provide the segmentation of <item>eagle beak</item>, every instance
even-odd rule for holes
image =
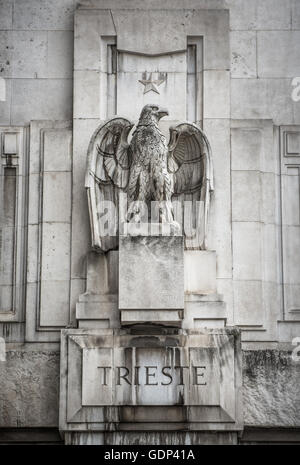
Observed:
[[[157,112],[159,116],[159,120],[160,119],[165,116],[168,116],[169,114],[168,110],[164,108],[159,108],[158,112]]]

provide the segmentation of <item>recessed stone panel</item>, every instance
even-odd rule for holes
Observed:
[[[183,309],[184,305],[184,283],[183,244],[184,240],[182,236],[120,236],[119,243],[119,309]]]
[[[70,431],[74,428],[98,430],[117,422],[121,430],[130,423],[131,427],[139,429],[149,422],[149,418],[156,417],[151,427],[158,430],[172,427],[183,421],[188,421],[193,430],[213,429],[224,430],[236,430],[241,427],[239,338],[238,331],[229,329],[177,330],[166,330],[164,335],[152,329],[151,333],[119,330],[72,330],[63,330],[62,345],[61,388],[61,410],[60,427],[62,431]]]

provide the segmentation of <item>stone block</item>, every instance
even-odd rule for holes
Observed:
[[[112,10],[113,21],[115,26],[118,43],[118,49],[141,54],[159,55],[168,52],[176,52],[184,50],[186,46],[185,24],[182,20],[182,14],[180,11],[136,10],[132,11],[124,10]],[[167,35],[168,41],[165,40],[165,35],[162,35],[162,31]]]
[[[72,78],[73,74],[73,48],[74,48],[73,44],[74,40],[73,36],[73,32],[69,31],[48,31],[47,61],[47,78]]]
[[[200,294],[211,294],[216,292],[216,255],[215,251],[206,251],[186,250],[184,253],[184,266],[185,288],[185,293]]]
[[[257,73],[256,66],[256,33],[252,31],[232,31],[230,35],[231,51],[231,78],[245,78],[256,77]]]
[[[297,107],[297,103],[293,102],[291,96],[292,88],[290,79],[254,79],[251,78],[247,79],[231,79],[231,117],[234,119],[273,119],[275,124],[294,124],[294,112]]]
[[[232,170],[254,170],[269,173],[280,174],[279,163],[277,154],[279,149],[276,144],[280,136],[274,138],[274,125],[271,119],[266,120],[262,119],[250,119],[248,120],[231,120],[231,141],[232,163]]]
[[[258,326],[264,324],[264,319],[262,287],[262,283],[258,281],[234,281],[233,285],[234,295],[234,324],[241,326]]]
[[[257,171],[232,171],[232,221],[261,221],[261,200],[262,188],[261,173]]]
[[[17,79],[13,81],[13,94],[11,116],[12,124],[21,125],[35,119],[64,120],[69,120],[72,116],[72,79]]]
[[[21,349],[14,350],[14,349],[7,350],[5,363],[0,363],[0,402],[2,406],[1,410],[0,423],[0,428],[45,428],[49,427],[57,429],[58,417],[59,370],[59,349],[55,346],[50,350],[46,347],[39,349],[23,344]]]
[[[230,8],[230,26],[232,30],[270,30],[291,29],[291,13],[290,4],[281,0],[253,0],[250,2],[243,0],[227,0],[226,6]]]
[[[70,284],[69,280],[42,280],[40,284],[40,314],[39,323],[40,327],[55,327],[59,328],[67,326],[69,322],[69,290]]]
[[[80,70],[87,69],[94,70],[100,70],[100,64],[99,47],[95,47],[95,43],[99,42],[99,26],[98,28],[99,16],[93,11],[77,10],[75,14],[74,23],[74,70]],[[107,23],[112,22],[110,12],[106,11],[107,12],[101,12],[101,18],[105,17]],[[85,53],[88,48],[89,53]],[[112,31],[108,36],[112,35]]]
[[[260,280],[262,276],[261,263],[261,224],[256,222],[233,222],[233,229],[232,233],[233,245],[233,275],[235,279],[244,280]]]
[[[226,70],[230,69],[230,60],[229,11],[224,8],[223,10],[213,10],[204,12],[203,10],[193,14],[193,29],[191,31],[191,35],[200,36],[204,36],[203,49],[203,69],[208,70]]]
[[[71,217],[71,172],[45,172],[43,178],[43,221],[48,222],[63,222],[70,223]]]
[[[149,335],[146,331],[101,329],[93,330],[76,329],[62,330],[62,341],[60,411],[60,432],[107,430],[113,428],[123,430],[123,424],[129,422],[132,429],[157,431],[182,429],[182,422],[188,424],[189,430],[198,431],[205,430],[236,431],[242,428],[241,405],[241,385],[240,372],[241,368],[239,334],[236,329],[182,330],[167,329],[162,333],[154,328]]]
[[[76,318],[80,328],[89,327],[115,328],[120,326],[120,313],[118,307],[118,251],[110,251],[105,254],[100,254],[92,251],[87,254],[86,273],[86,291],[80,295],[76,303]]]
[[[12,29],[13,6],[13,0],[0,0],[0,30],[8,30]]]
[[[76,304],[76,318],[80,328],[87,327],[92,328],[97,323],[97,327],[112,328],[120,327],[120,314],[118,308],[118,299],[116,294],[92,294],[87,292],[79,296],[79,300]]]
[[[300,364],[293,362],[290,351],[276,350],[246,350],[243,355],[243,386],[244,412],[245,424],[260,426],[267,430],[272,426],[272,436],[276,426],[281,428],[298,427],[300,422],[299,399],[299,390],[298,390],[300,371]],[[290,336],[284,340],[289,343],[289,349],[295,348],[290,343],[292,339]],[[281,322],[279,326],[292,326],[292,324]],[[299,328],[299,324],[297,335],[300,335]]]
[[[203,72],[204,92],[204,118],[230,118],[230,75],[229,71],[212,70],[208,70]]]
[[[70,224],[57,222],[55,223],[43,223],[42,238],[42,256],[43,258],[41,268],[41,280],[65,280],[69,279],[70,271]]]
[[[100,118],[100,75],[98,71],[80,71],[74,71],[74,111],[73,118]]]
[[[12,71],[12,77],[17,78],[34,78],[34,79],[47,77],[47,31],[13,31],[12,36],[13,42]]]
[[[300,75],[300,52],[299,48],[300,36],[300,31],[262,31],[257,33],[257,49],[258,77],[268,78],[281,78],[290,77],[292,78]],[[276,47],[273,46],[276,42]]]
[[[298,0],[292,0],[292,29],[300,29],[300,4]]]
[[[73,30],[73,20],[75,5],[73,0],[52,0],[50,4],[48,0],[16,0],[14,3],[14,8],[13,25],[15,29],[24,30]]]
[[[216,328],[225,327],[227,319],[227,311],[225,302],[221,300],[222,296],[216,293],[207,295],[193,294],[186,294],[185,299],[185,311],[184,320],[182,324],[182,329]]]
[[[159,236],[155,237],[147,236],[120,236],[119,243],[119,308],[123,310],[135,309],[138,310],[159,310],[184,309],[184,275],[183,236]]]
[[[72,135],[70,129],[46,129],[44,136],[44,162],[43,167],[44,171],[49,171],[60,172],[71,171],[72,154],[71,151],[71,143]]]

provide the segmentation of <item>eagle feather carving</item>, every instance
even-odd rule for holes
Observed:
[[[169,145],[158,124],[162,117],[168,115],[168,111],[154,104],[149,104],[143,108],[137,125],[129,143],[129,134],[134,125],[126,118],[116,117],[98,127],[89,143],[86,179],[92,234],[92,246],[104,252],[118,247],[117,229],[120,190],[127,194],[128,202],[128,209],[124,220],[137,223],[145,221],[145,212],[142,207],[153,201],[158,202],[159,222],[168,223],[176,230],[178,224],[175,218],[174,201],[189,201],[190,209],[184,221],[195,233],[191,239],[186,233],[186,247],[194,249],[207,248],[205,243],[210,195],[213,188],[213,177],[210,145],[206,136],[199,127],[191,123],[182,123],[170,129]],[[107,221],[116,226],[110,234],[103,234],[100,218],[104,213],[106,202],[113,202],[117,208],[107,213]],[[197,200],[201,207],[197,212]]]

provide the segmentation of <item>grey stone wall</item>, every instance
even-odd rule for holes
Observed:
[[[13,350],[8,349],[6,356],[6,361],[0,362],[0,427],[58,427],[58,421],[59,377],[59,352],[53,350],[35,349],[33,348],[24,350],[21,346],[20,348]]]
[[[244,417],[245,425],[252,426],[265,426],[272,427],[279,426],[292,427],[299,426],[300,422],[300,392],[299,388],[300,370],[300,364],[292,361],[291,353],[283,351],[273,350],[258,350],[256,351],[244,351],[243,356],[243,393]]]
[[[0,124],[23,124],[35,119],[53,119],[57,120],[70,119],[72,115],[73,22],[75,6],[80,3],[87,6],[98,3],[112,9],[121,4],[119,1],[81,0],[0,0],[0,76],[6,79],[7,96],[5,104],[1,103]],[[290,97],[292,90],[291,81],[293,77],[300,75],[300,50],[298,46],[300,31],[300,5],[298,0],[251,0],[194,0],[194,6],[213,9],[226,8],[230,9],[231,51],[232,62],[231,73],[231,117],[236,119],[247,118],[272,118],[276,124],[292,124],[299,120],[300,108]],[[193,8],[193,2],[182,0],[165,2],[136,0],[137,1],[122,0],[122,7],[151,8],[182,8],[185,4]]]
[[[6,362],[0,362],[0,427],[58,427],[59,354],[56,350],[25,350],[21,348],[16,350],[8,350]],[[300,364],[293,363],[290,352],[274,350],[243,351],[243,401],[245,426],[283,427],[294,427],[300,425],[300,393],[299,388]],[[112,438],[113,443],[118,438]]]
[[[73,70],[73,33],[74,11],[79,2],[87,7],[97,3],[111,9],[121,5],[119,0],[0,0],[0,78],[5,78],[6,92],[5,101],[0,101],[0,124],[13,126],[26,125],[32,120],[72,120]],[[122,7],[151,8],[182,8],[186,5],[214,9],[230,8],[231,74],[231,119],[272,119],[275,125],[300,124],[300,104],[291,99],[293,77],[300,76],[300,0],[165,0],[162,5],[161,0],[122,0]],[[25,343],[17,348],[8,348],[6,362],[0,362],[0,427],[58,427],[59,351],[41,343]],[[250,426],[291,427],[300,426],[300,401],[299,388],[300,366],[291,360],[290,353],[276,350],[254,350],[244,352],[244,366],[243,387],[245,424]],[[252,166],[245,168],[233,165],[233,184],[236,176],[238,186],[247,185],[243,178],[249,169],[249,184],[253,185],[253,158],[251,149],[249,158]],[[247,221],[257,221],[242,217],[244,211],[239,190],[236,195],[240,203],[232,206],[240,209],[237,215],[244,228]],[[277,318],[274,314],[280,307],[279,301],[277,306],[270,305],[273,326],[277,324]],[[252,207],[261,203],[259,197],[254,201],[253,193],[249,190]],[[11,340],[23,341],[24,335],[20,333]],[[32,314],[32,328],[36,322],[32,306],[29,310]],[[253,292],[247,290],[247,296],[253,301]],[[220,117],[219,125],[226,124],[225,118]],[[80,293],[76,287],[74,293],[74,301]],[[259,302],[253,302],[260,315]],[[258,279],[254,278],[252,286],[258,286]],[[77,137],[84,139],[77,127]],[[243,306],[239,303],[239,316]],[[224,154],[222,145],[220,161]],[[251,260],[246,257],[242,264]],[[257,235],[251,237],[255,243]],[[35,333],[30,340],[38,337]],[[261,337],[265,342],[265,333]],[[124,440],[119,437],[112,440]]]
[[[0,0],[0,76],[6,79],[6,101],[1,103],[0,124],[21,125],[36,119],[63,120],[70,119],[72,115],[72,91],[73,39],[73,19],[75,4],[74,0],[15,0]]]

